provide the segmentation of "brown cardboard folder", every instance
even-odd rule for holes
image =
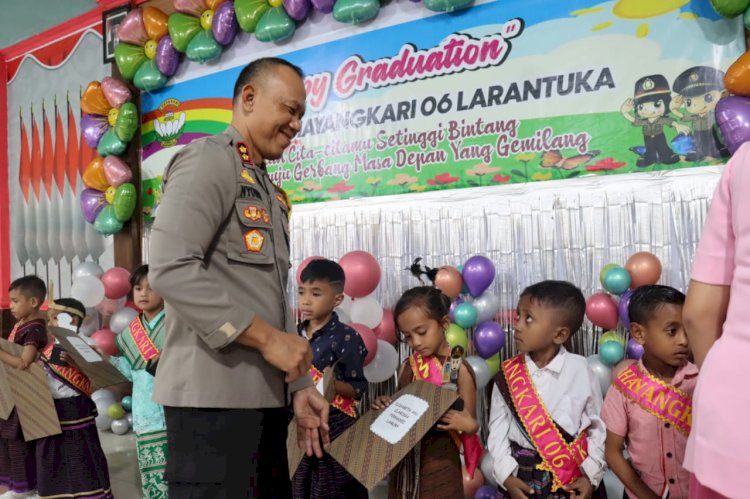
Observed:
[[[49,330],[52,334],[60,343],[63,348],[73,359],[81,370],[90,380],[95,390],[123,383],[129,382],[119,371],[119,370],[107,361],[103,359],[97,362],[88,362],[84,358],[69,341],[70,337],[78,338],[78,335],[66,329],[57,327],[50,327]]]

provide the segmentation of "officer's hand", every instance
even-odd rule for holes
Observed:
[[[621,112],[623,113],[627,113],[631,112],[634,108],[634,102],[632,98],[628,98],[623,104],[621,107]]]
[[[314,454],[319,458],[323,457],[323,451],[330,443],[328,420],[329,404],[316,388],[312,386],[298,391],[293,394],[293,408],[297,425],[297,434],[298,446],[305,451],[308,457]]]
[[[279,331],[275,331],[270,335],[268,343],[265,346],[260,348],[260,353],[267,362],[280,369],[286,373],[285,382],[290,383],[308,373],[312,364],[313,355],[308,341],[303,337]]]

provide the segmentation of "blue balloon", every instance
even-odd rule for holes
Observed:
[[[620,266],[609,269],[604,276],[603,284],[604,288],[609,292],[616,295],[619,295],[625,292],[630,288],[631,282],[631,277],[628,271],[624,268]]]
[[[618,341],[606,341],[600,345],[599,352],[599,357],[603,364],[611,367],[623,360],[625,352],[623,345]]]
[[[454,319],[455,323],[463,328],[472,328],[476,323],[478,314],[476,308],[470,303],[462,303],[456,307],[454,313]]]
[[[121,404],[122,406],[125,411],[130,412],[132,411],[132,397],[130,396],[126,396],[122,398]]]
[[[499,499],[501,496],[498,490],[492,486],[486,485],[482,485],[476,492],[473,499]]]

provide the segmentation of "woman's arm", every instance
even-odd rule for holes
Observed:
[[[716,285],[703,283],[695,280],[691,280],[683,309],[683,321],[693,354],[696,365],[700,368],[710,348],[721,335],[723,326],[726,316],[729,301],[730,287],[725,285]]]

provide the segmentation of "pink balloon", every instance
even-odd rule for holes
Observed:
[[[120,355],[115,341],[116,335],[113,331],[107,328],[99,330],[93,333],[91,337],[99,348],[108,355],[113,356]]]
[[[104,298],[96,307],[97,311],[99,311],[102,315],[106,316],[110,316],[119,310],[126,306],[126,296],[121,298],[117,299]]]
[[[130,43],[135,45],[142,46],[149,40],[143,20],[142,12],[139,8],[129,12],[120,24],[117,31],[117,35],[120,41]]]
[[[174,7],[177,11],[197,17],[200,17],[202,13],[206,10],[208,10],[208,6],[204,0],[174,0],[173,3]]]
[[[363,364],[365,365],[369,364],[375,357],[377,350],[377,338],[373,330],[362,324],[355,323],[350,325],[360,336],[362,339],[368,352]]]
[[[130,167],[122,160],[118,156],[110,155],[104,158],[103,165],[105,177],[108,183],[115,188],[120,186],[121,184],[129,182],[132,178],[132,173]]]
[[[297,270],[296,275],[296,279],[297,285],[301,285],[301,274],[308,264],[312,261],[325,259],[324,257],[318,256],[311,256],[304,259],[300,264]]]
[[[586,315],[593,324],[604,329],[616,329],[618,322],[618,314],[617,305],[610,295],[603,292],[599,292],[590,296],[586,302]]]
[[[395,345],[397,341],[395,323],[393,313],[391,310],[383,308],[383,318],[378,326],[377,325],[373,330],[378,340],[379,339]]]
[[[101,280],[105,288],[105,297],[113,299],[118,299],[126,296],[131,288],[129,281],[130,277],[130,273],[122,267],[115,267],[108,270],[101,276]]]
[[[126,85],[119,80],[109,76],[105,76],[101,81],[101,88],[109,104],[114,108],[119,108],[123,104],[130,101],[132,98],[132,94]]]
[[[363,251],[353,251],[346,254],[340,259],[339,263],[345,272],[346,280],[344,293],[354,298],[362,298],[369,295],[375,290],[379,283],[381,276],[381,270],[377,261],[370,253]]]
[[[482,473],[479,469],[476,469],[473,477],[470,476],[467,470],[465,465],[462,465],[463,484],[464,492],[464,497],[473,497],[477,491],[484,483],[484,477]]]

